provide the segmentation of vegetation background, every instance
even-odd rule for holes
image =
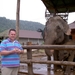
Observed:
[[[20,20],[20,29],[23,30],[32,30],[37,31],[38,29],[42,29],[43,30],[45,26],[46,25],[40,24],[42,23],[29,21]],[[8,29],[12,28],[16,28],[16,20],[13,20],[7,19],[4,17],[0,17],[0,32],[1,32]]]

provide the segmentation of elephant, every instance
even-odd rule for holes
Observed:
[[[56,16],[49,18],[47,22],[46,23],[43,33],[44,44],[47,45],[61,45],[68,41],[69,40],[69,36],[71,33],[71,28],[70,30],[69,26],[66,21],[65,21],[59,16]],[[55,50],[51,50],[45,49],[45,52],[47,56],[48,60],[51,60],[51,55],[55,56],[54,57],[54,60],[59,60],[58,57],[59,53],[58,55],[59,51],[57,50],[53,51]],[[56,71],[57,70],[57,66],[55,64],[54,67],[55,65],[54,70]],[[48,68],[50,66],[49,64]]]
[[[62,60],[65,61],[75,61],[75,51],[71,50],[67,51],[69,50],[62,50],[60,51],[59,52],[59,60],[62,61]],[[73,69],[75,68],[72,66],[65,66],[65,68],[63,68],[65,72],[65,74],[70,74],[72,68]],[[70,40],[63,44],[66,45],[75,45],[75,40],[69,39]]]

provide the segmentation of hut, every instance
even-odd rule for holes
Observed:
[[[29,41],[30,44],[35,44],[33,45],[39,44],[40,46],[43,42],[43,38],[41,32],[28,30],[19,30],[19,41],[22,45],[26,45]],[[0,36],[1,40],[8,38],[8,31],[10,30],[6,30],[2,32],[1,31]]]
[[[72,39],[75,40],[75,21],[71,23],[70,22],[69,26],[71,29],[71,31]]]

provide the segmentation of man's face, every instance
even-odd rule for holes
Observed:
[[[16,32],[14,31],[10,31],[9,36],[9,37],[13,42],[16,38]]]

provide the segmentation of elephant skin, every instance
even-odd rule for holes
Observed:
[[[59,51],[59,58],[60,62],[61,60],[66,61],[74,61],[75,57],[75,51],[73,50],[61,50],[63,51]],[[65,66],[65,70],[64,68],[65,74],[69,74],[71,71],[72,68],[73,70],[73,66]],[[75,40],[69,40],[68,42],[64,43],[64,45],[75,45]]]
[[[69,26],[66,21],[65,21],[61,18],[62,17],[57,16],[49,18],[47,22],[46,23],[43,34],[44,44],[47,45],[59,45],[63,44],[68,41],[71,30],[70,30]],[[58,60],[58,54],[59,56],[58,52],[59,53],[58,49],[57,52],[55,49],[54,53],[52,50],[45,49],[45,52],[48,58],[48,60],[51,60],[50,56],[53,55],[54,55],[54,60]],[[55,70],[57,69],[55,68],[54,68]]]
[[[53,17],[51,17],[46,23],[46,25],[44,29],[44,35],[43,36],[44,40],[44,44],[47,45],[61,44],[65,42],[66,40],[67,42],[67,36],[69,36],[65,34],[70,30],[70,29],[67,23],[66,24],[66,20],[65,22],[61,17],[57,16]],[[46,54],[50,56],[51,54],[49,50],[46,50]]]

